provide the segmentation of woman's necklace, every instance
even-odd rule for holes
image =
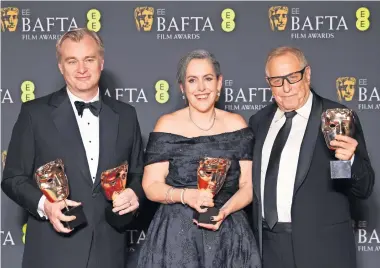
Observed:
[[[190,107],[189,109],[189,117],[193,124],[198,128],[203,131],[208,131],[214,126],[216,118],[216,113],[214,108],[214,110],[213,121],[210,127],[206,129],[199,127],[193,120],[191,116]]]

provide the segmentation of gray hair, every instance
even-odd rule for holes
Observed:
[[[284,46],[283,47],[279,47],[272,50],[268,55],[266,61],[265,69],[266,75],[268,75],[267,70],[268,63],[274,58],[288,54],[294,55],[299,61],[301,65],[301,68],[303,68],[308,65],[308,63],[304,54],[300,49],[294,47],[290,47]]]
[[[99,48],[99,53],[103,59],[104,55],[104,46],[103,42],[101,38],[96,32],[89,30],[86,28],[76,28],[63,34],[57,42],[56,45],[56,56],[59,62],[61,58],[61,54],[60,50],[63,43],[66,39],[69,39],[75,42],[80,42],[86,35],[89,36],[94,39],[94,40],[97,44]]]
[[[176,76],[178,84],[183,84],[185,80],[187,67],[191,60],[196,59],[205,59],[209,60],[212,64],[215,74],[218,79],[221,74],[220,65],[213,54],[207,51],[202,49],[198,49],[190,52],[187,54],[179,61],[177,71],[177,76]]]

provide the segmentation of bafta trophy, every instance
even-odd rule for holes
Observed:
[[[117,196],[120,193],[126,188],[128,169],[128,163],[126,162],[121,165],[117,167],[102,172],[101,177],[101,184],[104,191],[106,197],[109,201],[113,201]],[[112,212],[113,206],[111,203],[105,210],[105,214],[106,220],[110,225],[120,232],[125,231],[127,226],[133,219],[133,212],[122,215],[119,215],[119,212]]]
[[[64,170],[64,165],[62,159],[58,159],[45,164],[38,168],[35,173],[35,179],[40,189],[50,203],[64,201],[65,207],[62,212],[64,215],[77,217],[72,221],[67,222],[62,220],[64,226],[69,229],[73,229],[81,226],[87,224],[87,220],[83,210],[83,206],[81,205],[74,207],[68,207],[65,200],[69,197],[69,186],[67,177]]]
[[[336,135],[342,135],[352,137],[354,132],[354,118],[352,110],[344,108],[337,108],[333,109],[327,109],[322,115],[322,122],[321,126],[325,141],[327,145],[330,150],[334,150],[337,149],[330,145],[330,142],[335,139]],[[336,160],[334,161],[330,161],[330,171],[332,179],[340,179],[351,178],[351,161]]]
[[[229,169],[231,164],[230,160],[223,158],[218,158],[204,157],[199,163],[197,174],[198,189],[203,190],[210,191],[215,197],[222,187],[224,183]],[[200,213],[197,211],[194,212],[194,218],[200,223],[216,224],[212,221],[210,217],[219,215],[219,209],[215,207],[209,207],[207,211],[203,213]]]

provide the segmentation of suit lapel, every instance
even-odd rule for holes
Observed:
[[[99,160],[95,182],[93,186],[94,190],[99,186],[102,172],[112,167],[108,166],[111,164],[113,159],[116,159],[116,152],[117,148],[116,143],[118,134],[119,120],[119,115],[112,109],[112,105],[109,101],[107,96],[102,96],[102,108],[99,117]]]
[[[319,96],[313,92],[313,100],[312,107],[310,115],[305,132],[300,151],[297,170],[296,175],[294,189],[294,193],[293,198],[304,181],[308,172],[314,152],[314,149],[318,135],[321,130],[320,128],[322,111],[322,102]]]
[[[271,108],[268,112],[266,116],[263,117],[257,125],[256,136],[253,155],[254,162],[253,165],[253,183],[254,191],[258,200],[261,200],[261,169],[262,153],[262,149],[272,121],[276,111],[278,105],[272,104]]]
[[[87,183],[91,186],[93,184],[86,156],[85,150],[80,133],[73,109],[66,91],[66,88],[62,88],[61,90],[52,95],[50,100],[50,104],[56,107],[53,111],[51,115],[54,123],[61,137],[60,137],[64,144],[65,155],[67,155],[66,161],[71,161],[77,165]]]

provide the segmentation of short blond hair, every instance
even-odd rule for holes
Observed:
[[[272,50],[270,52],[267,57],[266,61],[265,68],[266,75],[268,75],[267,68],[269,62],[273,59],[277,57],[282,56],[288,54],[294,55],[299,61],[301,65],[301,68],[303,68],[308,65],[307,59],[306,58],[304,54],[300,49],[294,47],[290,47],[284,46],[283,47],[279,47]]]
[[[56,44],[56,57],[59,62],[61,58],[61,54],[60,50],[63,43],[66,39],[69,39],[75,42],[78,42],[82,40],[86,35],[89,36],[94,39],[94,40],[97,44],[99,48],[99,53],[103,58],[104,56],[104,46],[103,42],[101,38],[96,32],[88,30],[87,28],[77,28],[67,32],[63,35],[59,39]]]

